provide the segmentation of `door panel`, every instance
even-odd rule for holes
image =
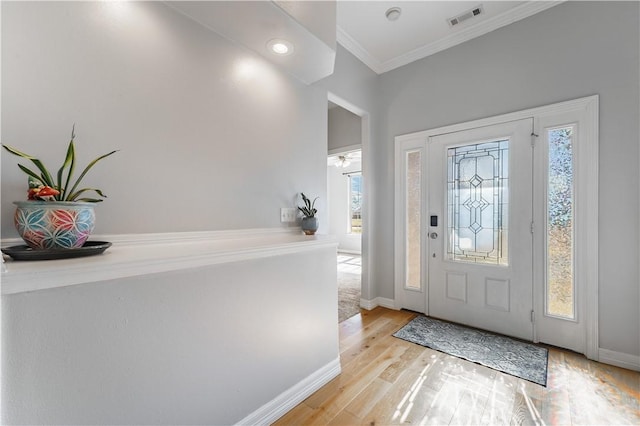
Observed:
[[[589,246],[580,244],[581,238],[586,232],[579,232],[583,222],[580,221],[579,211],[589,211],[578,191],[582,181],[577,156],[581,129],[580,116],[576,112],[540,118],[536,132],[539,136],[536,148],[536,173],[538,177],[536,184],[535,220],[538,225],[536,253],[542,254],[537,263],[537,280],[540,284],[536,290],[538,303],[535,340],[569,349],[581,353],[586,353],[585,312],[580,307],[585,305],[585,297],[584,286],[578,285],[587,279],[575,265],[580,258],[580,251]]]
[[[428,192],[429,215],[428,240],[428,309],[431,316],[437,317],[530,340],[534,337],[531,314],[533,304],[532,281],[532,156],[531,139],[532,119],[525,119],[506,123],[431,137],[429,141]]]

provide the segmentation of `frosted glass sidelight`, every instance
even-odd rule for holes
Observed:
[[[547,233],[546,314],[571,319],[575,319],[574,304],[573,236],[573,154],[572,143],[573,127],[564,127],[547,131],[548,146]]]
[[[447,256],[448,260],[499,265],[508,265],[507,244],[508,216],[508,139],[456,147],[447,149],[447,217],[448,221]]]
[[[421,289],[421,219],[422,197],[422,185],[421,180],[422,168],[421,151],[406,152],[406,242],[407,262],[405,287],[412,289]]]

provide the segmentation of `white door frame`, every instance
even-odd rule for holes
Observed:
[[[582,172],[577,172],[575,191],[576,198],[581,200],[581,211],[576,213],[576,232],[580,233],[581,247],[575,254],[575,271],[580,277],[583,296],[578,298],[578,308],[583,314],[585,330],[585,354],[589,359],[598,360],[599,337],[598,332],[598,162],[599,145],[598,130],[599,99],[598,94],[573,100],[457,124],[427,130],[395,137],[395,275],[395,308],[400,309],[405,308],[403,300],[407,297],[404,287],[405,267],[404,245],[406,241],[403,198],[404,190],[404,168],[397,166],[403,158],[404,147],[420,145],[424,147],[423,155],[428,155],[427,145],[430,137],[532,117],[536,123],[540,118],[577,111],[584,119],[581,129],[580,149],[576,150],[576,163]],[[534,256],[534,278],[539,279],[544,267],[542,258]],[[534,288],[534,309],[537,315],[542,315],[542,301],[538,291]],[[534,247],[539,247],[543,226],[537,226],[534,235]],[[425,201],[422,206],[422,216],[426,217],[429,211]],[[423,271],[423,289],[427,286],[426,278],[428,274]],[[423,249],[423,270],[428,267]],[[426,226],[420,238],[426,241]],[[428,300],[425,300],[425,312],[428,316]],[[534,323],[534,342],[537,340]],[[425,298],[429,294],[425,290]]]

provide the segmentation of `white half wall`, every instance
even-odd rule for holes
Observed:
[[[211,255],[213,263],[225,258],[225,246],[229,256],[226,263],[32,291],[2,295],[2,424],[193,424],[230,425],[247,418],[272,420],[340,372],[339,360],[335,239],[322,240],[301,236],[274,235],[231,239],[155,243],[111,248],[103,255],[93,257],[95,269],[139,264],[154,270],[181,259],[181,248]],[[81,263],[76,260],[39,263],[40,280],[46,280],[47,271],[64,273],[65,265]],[[30,274],[27,261],[17,265],[10,263],[7,274]],[[144,257],[153,252],[165,263],[151,263]]]

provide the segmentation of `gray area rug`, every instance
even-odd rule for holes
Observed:
[[[446,322],[419,315],[392,336],[452,355],[532,382],[546,387],[547,377],[548,349],[503,336]]]
[[[338,322],[341,322],[359,313],[360,311],[361,285],[361,278],[360,274],[357,274],[345,272],[338,272],[338,311],[339,315]]]

